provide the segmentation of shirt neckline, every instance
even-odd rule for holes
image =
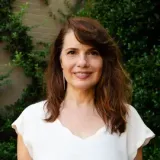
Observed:
[[[84,138],[74,134],[70,129],[64,126],[58,118],[57,117],[56,122],[61,128],[62,129],[65,131],[69,132],[67,133],[69,134],[73,137],[82,141],[86,141],[97,137],[103,133],[107,130],[106,127],[107,126],[103,126],[100,128],[93,134],[89,136],[85,137]]]

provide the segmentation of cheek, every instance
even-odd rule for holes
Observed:
[[[63,56],[63,52],[60,58],[61,64],[61,68],[62,66],[63,71],[68,70],[68,69],[70,65],[70,64],[66,58],[64,54]]]
[[[62,64],[64,74],[71,74],[72,70],[73,66],[74,67],[73,63],[72,63],[68,61],[66,62],[67,61],[63,61]]]
[[[95,62],[94,61],[93,66],[95,66],[96,71],[100,73],[102,72],[103,65],[103,61],[101,60]]]
[[[102,63],[98,63],[96,67],[96,74],[95,74],[97,81],[99,81],[102,75],[103,67],[103,63],[101,62]]]

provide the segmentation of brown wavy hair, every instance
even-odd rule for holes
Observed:
[[[64,99],[66,92],[63,87],[63,76],[60,61],[60,55],[62,50],[64,38],[66,34],[69,30],[73,30],[76,37],[79,42],[83,44],[92,46],[98,50],[103,60],[103,66],[101,79],[95,87],[95,92],[94,103],[97,111],[106,124],[106,126],[110,128],[111,133],[118,133],[120,134],[124,132],[126,127],[126,115],[128,114],[127,105],[131,103],[132,92],[131,81],[127,73],[122,66],[120,49],[108,33],[106,29],[96,20],[90,18],[84,17],[75,17],[73,18],[69,18],[60,31],[52,47],[48,68],[46,73],[47,95],[47,112],[49,113],[49,117],[45,120],[48,122],[52,122],[56,120],[60,113],[60,105]]]

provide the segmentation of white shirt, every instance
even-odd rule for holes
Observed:
[[[104,126],[100,129],[93,135],[87,138],[83,139],[79,137],[72,134],[70,130],[63,126],[58,119],[52,123],[46,122],[42,119],[46,118],[46,111],[43,107],[46,101],[42,101],[28,106],[14,122],[12,126],[23,138],[24,143],[28,150],[30,155],[33,160],[133,160],[136,156],[138,148],[147,144],[151,138],[155,136],[153,132],[146,126],[135,109],[135,108],[128,104],[129,110],[129,115],[127,121],[127,126],[126,131],[119,136],[118,134],[110,134]]]

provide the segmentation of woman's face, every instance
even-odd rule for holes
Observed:
[[[62,70],[65,78],[67,82],[67,87],[73,87],[77,89],[90,89],[94,87],[98,82],[101,76],[102,71],[103,63],[102,57],[100,56],[99,52],[92,47],[87,45],[81,44],[76,38],[73,31],[71,30],[65,35],[64,40],[64,42],[60,58]]]

